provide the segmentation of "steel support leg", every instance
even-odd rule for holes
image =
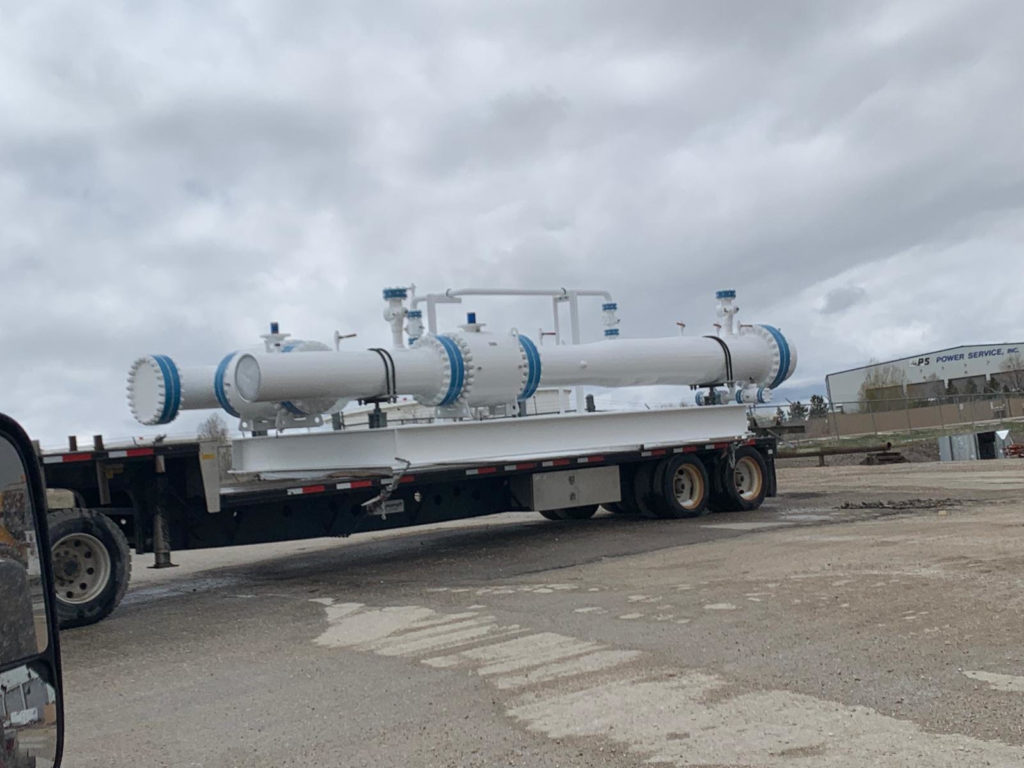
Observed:
[[[152,568],[163,568],[178,567],[171,560],[169,524],[166,507],[163,500],[167,497],[168,487],[162,455],[157,461],[156,495],[153,520],[153,540],[154,562]]]

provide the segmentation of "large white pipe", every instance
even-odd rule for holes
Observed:
[[[727,383],[739,386],[776,387],[795,371],[796,353],[781,334],[769,326],[743,326],[738,333],[723,337],[677,337],[609,340],[586,344],[538,348],[527,336],[512,334],[505,336],[476,332],[421,337],[411,349],[391,350],[388,362],[376,352],[325,352],[296,356],[250,353],[239,358],[235,381],[238,393],[249,402],[338,397],[365,399],[410,394],[423,404],[449,406],[460,403],[470,406],[506,404],[530,398],[539,386],[558,387],[584,385],[615,387],[646,385],[688,385],[711,386]],[[388,382],[392,361],[394,386]]]
[[[771,368],[771,349],[761,337],[752,334],[726,339],[732,358],[733,374],[728,377],[723,347],[713,339],[697,337],[671,337],[648,339],[623,339],[568,346],[542,347],[540,351],[542,366],[541,386],[584,386],[617,387],[668,384],[696,385],[724,383],[728,381],[766,385],[766,379]]]
[[[171,422],[180,410],[218,407],[241,419],[245,430],[257,425],[296,426],[319,420],[320,414],[337,409],[348,399],[371,400],[410,394],[423,404],[464,412],[467,407],[508,405],[531,398],[539,387],[671,385],[734,385],[738,403],[761,398],[760,388],[774,388],[794,373],[797,355],[780,332],[770,326],[748,325],[735,327],[732,291],[719,292],[720,315],[726,322],[722,336],[607,340],[593,343],[539,347],[528,337],[517,334],[498,335],[472,330],[480,326],[467,324],[465,333],[424,334],[409,348],[333,351],[321,343],[290,340],[273,325],[263,348],[228,354],[218,366],[182,367],[163,354],[137,359],[129,374],[128,397],[133,416],[145,425]],[[521,291],[525,294],[552,294],[548,291]],[[397,309],[393,326],[400,327]],[[603,291],[579,292],[606,295]],[[406,289],[388,289],[395,294]]]
[[[277,423],[283,411],[290,419],[301,419],[318,415],[343,405],[337,403],[338,398],[320,399],[282,398],[275,402],[248,402],[238,395],[234,384],[238,360],[246,352],[235,352],[226,355],[217,366],[181,366],[168,355],[149,355],[137,359],[130,368],[127,385],[127,396],[132,415],[142,424],[155,425],[171,423],[182,410],[221,408],[250,428],[256,423]],[[290,352],[323,352],[330,348],[317,341],[288,340],[273,334],[272,343],[256,349],[262,351],[268,347],[278,350],[268,355],[272,357],[303,357]]]
[[[311,353],[291,358],[270,354],[246,353],[241,356],[236,367],[235,380],[237,391],[249,402],[287,400],[303,391],[302,398],[328,398],[366,399],[386,396],[388,391],[388,358],[374,350]],[[425,345],[409,349],[390,349],[385,352],[394,363],[396,382],[401,394],[430,398],[441,388],[444,380],[442,362],[433,350]]]

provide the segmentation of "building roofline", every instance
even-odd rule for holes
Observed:
[[[880,366],[889,365],[894,363],[919,357],[935,355],[945,353],[972,347],[1004,347],[1011,346],[1024,347],[1024,341],[1017,342],[997,342],[981,344],[964,344],[953,347],[940,349],[928,352],[919,353],[854,367],[838,371],[831,372],[826,374],[826,380],[831,376],[838,375]]]

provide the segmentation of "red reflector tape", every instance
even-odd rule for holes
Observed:
[[[482,468],[477,468],[466,470],[466,475],[471,476],[478,475],[495,473],[497,471],[497,467],[480,467]]]
[[[335,487],[339,490],[366,488],[373,486],[373,480],[358,480],[356,481],[338,483]]]
[[[402,483],[407,483],[412,482],[415,480],[415,476],[411,475],[406,475],[406,476],[401,477],[399,482]]]
[[[697,452],[698,448],[699,447],[690,445],[691,446],[684,446],[680,451],[684,453],[688,453]]]
[[[587,463],[594,463],[601,462],[605,460],[605,456],[590,456],[588,457],[582,457],[577,460],[580,464]]]
[[[62,463],[70,463],[75,462],[90,461],[93,457],[93,453],[74,453],[70,454],[65,454],[61,455],[44,457],[43,462],[45,464]]]
[[[326,490],[326,486],[322,485],[313,485],[315,486],[310,486],[288,489],[287,492],[288,495],[304,495],[324,492]]]
[[[152,448],[132,448],[134,449],[118,450],[113,450],[108,452],[108,458],[129,458],[154,455],[156,451]]]

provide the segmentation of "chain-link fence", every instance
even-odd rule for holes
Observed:
[[[811,408],[807,402],[795,406],[791,403],[756,406],[754,413],[758,423],[764,425],[794,426],[803,425],[803,438],[849,438],[863,436],[911,433],[922,438],[944,434],[1010,429],[1018,440],[1024,441],[1024,393],[999,394],[988,393],[976,395],[953,395],[922,399],[901,398],[861,402],[825,403],[823,407]]]

